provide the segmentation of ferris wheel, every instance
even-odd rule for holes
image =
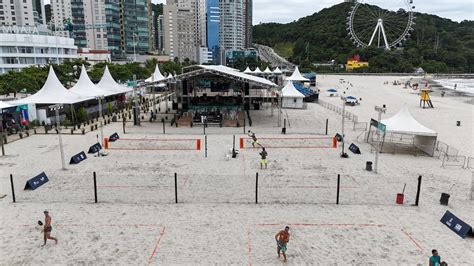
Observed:
[[[348,34],[353,42],[359,47],[365,48],[370,46],[374,46],[388,50],[395,47],[400,46],[407,40],[413,30],[415,23],[414,9],[413,0],[374,0],[370,1],[364,0],[355,1],[348,16],[347,26]]]

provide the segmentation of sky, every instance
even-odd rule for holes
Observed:
[[[253,0],[254,8],[254,14],[253,23],[256,24],[268,22],[272,22],[287,23],[312,14],[328,7],[341,3],[344,1],[326,0]],[[474,0],[413,0],[414,5],[417,12],[433,14],[456,21],[469,20],[474,20]],[[373,3],[382,7],[386,6],[387,4],[399,9],[405,1],[401,0],[374,0],[363,2]],[[166,0],[151,0],[155,3],[164,3]]]
[[[333,0],[253,0],[254,8],[254,13],[253,24],[272,22],[287,23],[312,14],[326,8],[344,2]],[[433,14],[456,21],[469,20],[474,20],[474,0],[413,0],[414,5],[417,12]],[[390,6],[398,10],[406,0],[363,0],[364,2],[373,3],[382,7]],[[153,3],[165,3],[166,0],[152,0]],[[46,5],[51,0],[44,0]]]

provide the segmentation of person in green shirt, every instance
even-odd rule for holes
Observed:
[[[429,260],[429,265],[432,266],[447,266],[447,263],[443,261],[441,261],[441,257],[438,254],[437,250],[435,249],[432,250],[432,255]]]

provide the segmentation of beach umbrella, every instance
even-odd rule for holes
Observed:
[[[357,100],[357,98],[353,96],[347,96],[346,99],[355,100]]]
[[[327,92],[337,92],[337,90],[333,88],[329,89],[328,88]]]

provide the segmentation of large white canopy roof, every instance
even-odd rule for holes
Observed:
[[[109,71],[108,66],[106,66],[102,77],[97,86],[105,90],[113,92],[117,94],[125,93],[133,90],[133,88],[129,88],[125,86],[118,84],[113,78]]]
[[[434,131],[424,126],[417,121],[411,114],[405,105],[399,112],[390,118],[381,120],[381,122],[386,125],[386,130],[390,132],[403,133],[426,136],[437,136],[437,132]]]
[[[295,70],[291,76],[287,78],[286,79],[286,80],[293,81],[310,81],[310,80],[302,76],[298,68],[298,65],[297,67],[296,65]]]
[[[305,98],[305,95],[298,91],[294,86],[292,81],[289,81],[286,85],[282,90],[282,96],[284,97],[301,98]]]
[[[82,65],[81,69],[81,73],[79,78],[77,82],[70,90],[70,91],[80,95],[88,97],[107,96],[111,95],[115,94],[117,94],[112,92],[104,90],[100,87],[95,85],[90,79],[87,73],[87,71],[84,65]]]
[[[66,89],[61,83],[57,77],[51,65],[49,72],[46,82],[40,90],[34,94],[28,97],[13,101],[14,104],[72,104],[85,101],[91,99],[91,97],[87,97],[77,94]]]
[[[150,77],[144,81],[147,82],[157,82],[166,80],[167,78],[163,76],[159,68],[158,64],[156,64],[155,70],[151,77]]]
[[[268,86],[276,87],[277,85],[274,83],[264,78],[258,77],[241,72],[238,71],[238,70],[221,65],[199,65],[200,68],[211,70],[222,73],[223,74],[229,75],[240,78],[257,83],[259,83]]]

